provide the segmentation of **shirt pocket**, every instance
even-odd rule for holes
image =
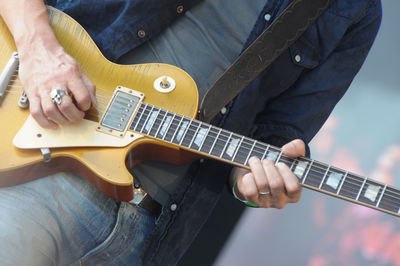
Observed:
[[[316,27],[313,25],[278,58],[275,61],[269,68],[263,79],[263,83],[268,90],[269,90],[267,98],[275,97],[293,86],[298,79],[305,71],[309,71],[318,66],[321,62],[320,49]],[[271,87],[274,90],[270,91]]]
[[[289,47],[289,51],[291,59],[293,64],[300,67],[304,69],[312,69],[316,67],[320,63],[321,59],[321,52],[319,43],[318,38],[319,40],[316,26],[313,24],[293,45]]]

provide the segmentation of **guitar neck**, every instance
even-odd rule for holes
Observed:
[[[261,160],[268,159],[276,163],[281,162],[286,164],[298,178],[300,183],[305,187],[339,198],[343,199],[400,217],[400,190],[385,184],[371,180],[327,164],[303,157],[291,158],[285,156],[280,148],[225,130],[197,120],[191,119],[146,103],[142,102],[130,127],[131,130],[161,141],[170,143],[182,148],[202,155],[238,166],[249,169],[248,160],[254,155]]]

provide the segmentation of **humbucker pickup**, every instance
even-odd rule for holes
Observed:
[[[120,86],[119,85],[114,92],[113,96],[108,105],[105,111],[97,129],[99,131],[117,136],[122,137],[124,136],[137,111],[138,108],[144,97],[143,93]]]

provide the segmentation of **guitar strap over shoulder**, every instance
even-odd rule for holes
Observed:
[[[208,122],[242,90],[275,60],[284,51],[298,39],[335,0],[293,0],[286,8],[271,24],[235,61],[213,85],[209,87],[200,105],[199,119]]]

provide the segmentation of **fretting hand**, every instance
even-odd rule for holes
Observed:
[[[288,203],[294,203],[299,201],[301,194],[301,186],[297,178],[287,165],[281,162],[275,165],[272,161],[266,159],[262,161],[255,157],[249,158],[249,164],[251,171],[242,168],[236,167],[232,170],[230,180],[232,187],[236,178],[237,181],[234,187],[235,193],[239,199],[255,204],[255,206],[269,208],[276,208],[281,209]],[[293,158],[305,155],[305,143],[301,140],[297,139],[290,142],[283,146],[282,149],[283,154]]]

